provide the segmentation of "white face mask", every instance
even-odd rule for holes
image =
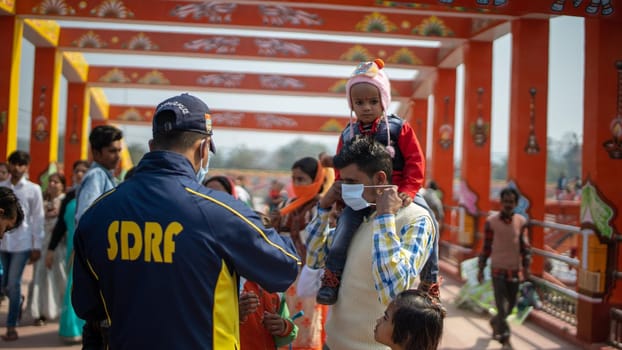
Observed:
[[[203,183],[203,181],[209,170],[209,164],[211,157],[206,151],[206,153],[207,159],[205,163],[205,166],[203,168],[203,157],[200,162],[200,166],[196,174],[196,178],[199,183]],[[205,140],[201,143],[201,147],[204,147]]]
[[[376,203],[368,203],[363,197],[364,188],[389,188],[394,186],[392,185],[377,185],[365,186],[362,184],[345,184],[345,183],[341,185],[342,189],[342,198],[346,205],[356,211],[361,210],[375,204]]]

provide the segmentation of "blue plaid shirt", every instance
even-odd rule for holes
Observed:
[[[435,233],[433,224],[427,216],[421,216],[396,230],[396,216],[391,214],[385,214],[378,216],[374,214],[369,218],[373,221],[373,251],[372,272],[379,301],[386,306],[400,292],[414,286],[414,282],[428,258],[433,247]],[[333,230],[329,230],[328,223],[328,217],[329,211],[318,206],[318,215],[305,227],[308,235],[307,246],[307,265],[312,268],[317,269],[323,268],[333,239]]]

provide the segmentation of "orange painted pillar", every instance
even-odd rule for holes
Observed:
[[[473,230],[482,233],[485,216],[479,219],[477,211],[486,212],[490,211],[490,174],[491,170],[490,147],[490,140],[492,68],[492,42],[468,42],[464,48],[465,82],[464,113],[462,145],[461,178],[466,188],[477,196],[475,203],[470,203],[469,197],[466,193],[463,197],[467,202],[465,208],[474,217]],[[474,243],[482,242],[474,238]],[[479,247],[475,246],[476,251],[479,251]]]
[[[523,211],[532,219],[543,221],[545,209],[546,166],[547,152],[547,116],[549,19],[522,19],[512,21],[512,62],[511,75],[512,79],[511,90],[509,133],[508,180],[514,182],[522,196],[528,201],[528,208],[521,207],[523,202],[519,203],[518,211]],[[536,248],[543,249],[544,243],[544,237],[542,228],[534,227],[531,244]],[[533,255],[531,270],[534,275],[542,276],[544,260],[543,256]]]
[[[21,57],[21,43],[23,32],[23,21],[13,16],[0,16],[0,37],[2,44],[0,48],[0,90],[0,161],[5,161],[7,156],[16,149],[17,145],[18,98],[19,90],[19,77]]]
[[[616,238],[622,230],[622,183],[619,178],[622,173],[622,46],[611,44],[622,40],[622,22],[585,18],[585,71],[582,173],[583,181],[581,212],[581,225],[585,228],[590,228],[597,232],[598,239],[593,235],[589,241],[587,252],[587,261],[579,254],[582,261],[579,276],[591,277],[600,276],[598,289],[602,288],[603,292],[589,293],[595,289],[586,284],[579,282],[579,293],[603,299],[600,301],[583,298],[578,299],[577,320],[577,337],[589,343],[606,342],[609,330],[609,310],[612,307],[622,308],[622,281],[614,276],[614,271],[622,271],[622,251]]]
[[[455,101],[456,73],[455,69],[438,69],[434,90],[434,118],[432,127],[431,174],[430,178],[436,182],[442,192],[442,200],[444,205],[453,205],[454,151],[454,141]]]
[[[87,160],[88,133],[86,133],[88,113],[88,101],[86,93],[86,83],[68,83],[67,94],[67,105],[66,128],[64,142],[64,172],[66,176],[67,186],[72,186],[72,181],[71,176],[74,162],[82,159]]]
[[[38,182],[41,175],[47,170],[50,163],[57,161],[58,151],[58,115],[59,93],[62,68],[62,59],[56,48],[42,47],[36,47],[35,55],[31,126],[30,145],[31,163],[29,169],[31,181]]]
[[[427,139],[427,131],[428,127],[427,123],[428,117],[428,99],[412,99],[410,107],[411,111],[409,120],[408,121],[412,127],[417,137],[423,153],[425,158],[426,153]]]

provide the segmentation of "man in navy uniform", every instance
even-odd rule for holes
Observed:
[[[114,349],[239,349],[238,278],[242,276],[258,283],[269,292],[285,291],[296,278],[300,262],[292,242],[271,229],[264,228],[260,219],[249,207],[225,193],[206,188],[200,184],[208,169],[210,153],[215,151],[209,109],[203,101],[187,93],[167,99],[157,106],[153,120],[153,139],[149,141],[150,150],[139,163],[132,178],[100,197],[82,216],[75,234],[75,263],[72,299],[77,315],[86,320],[105,320],[109,325],[109,348]]]

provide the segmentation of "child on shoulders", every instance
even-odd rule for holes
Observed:
[[[408,206],[412,201],[424,182],[425,158],[413,129],[406,121],[395,115],[387,115],[391,100],[391,89],[390,82],[384,70],[384,62],[380,59],[361,63],[355,69],[346,85],[346,95],[351,111],[351,119],[349,125],[342,131],[337,148],[337,154],[345,143],[349,142],[357,135],[367,135],[386,146],[393,159],[393,173],[391,183],[398,186],[399,195],[403,202],[403,206]],[[345,264],[348,247],[353,236],[365,217],[370,215],[373,211],[369,205],[357,199],[358,205],[345,207],[338,221],[333,242],[328,255],[321,287],[316,298],[318,303],[328,305],[336,304],[342,274]],[[325,156],[321,159],[323,165],[332,167],[332,156]],[[436,283],[437,268],[433,268],[433,274],[427,284]],[[341,197],[349,195],[343,192]]]

